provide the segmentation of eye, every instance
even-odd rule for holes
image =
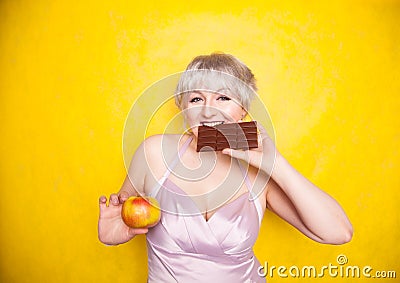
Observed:
[[[219,99],[218,100],[225,101],[229,101],[232,99],[226,96],[221,96],[217,98]]]
[[[198,97],[196,97],[192,98],[189,102],[191,103],[195,103],[201,101],[202,99]]]

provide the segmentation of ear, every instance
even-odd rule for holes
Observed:
[[[247,115],[247,111],[242,107],[242,116],[241,120],[243,120]]]

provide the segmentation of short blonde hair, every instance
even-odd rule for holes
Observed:
[[[186,95],[195,90],[214,92],[225,92],[239,101],[240,104],[248,111],[250,103],[257,90],[256,81],[252,71],[243,63],[235,57],[229,54],[221,53],[213,53],[209,55],[201,55],[194,58],[189,64],[186,69],[182,74],[179,80],[175,93],[175,104],[181,109],[185,108],[187,102]]]

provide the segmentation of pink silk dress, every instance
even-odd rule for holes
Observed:
[[[148,282],[208,282],[223,282],[236,283],[251,282],[267,282],[257,274],[257,269],[260,265],[252,249],[258,235],[263,211],[258,199],[252,200],[251,184],[242,167],[242,171],[249,191],[216,210],[209,220],[205,219],[198,209],[194,201],[181,189],[167,178],[177,162],[178,156],[182,156],[190,144],[191,138],[189,138],[179,151],[178,155],[167,171],[159,181],[159,186],[154,189],[150,195],[158,199],[163,210],[160,222],[154,227],[149,229],[146,237],[148,253]],[[199,213],[189,213],[197,210]]]

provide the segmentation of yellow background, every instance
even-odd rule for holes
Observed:
[[[106,247],[97,241],[98,196],[118,191],[125,174],[122,153],[122,136],[125,119],[134,101],[146,87],[163,77],[182,70],[194,56],[217,51],[232,53],[250,66],[258,79],[259,93],[269,109],[274,123],[278,148],[296,168],[337,199],[344,207],[354,226],[354,237],[351,243],[341,246],[322,245],[311,241],[270,213],[266,214],[255,251],[260,261],[276,266],[336,264],[336,256],[345,253],[351,265],[369,265],[375,270],[395,270],[400,278],[400,254],[397,240],[400,236],[399,200],[400,180],[399,174],[400,110],[399,27],[400,1],[138,1],[8,1],[0,1],[0,155],[0,243],[0,282],[145,282],[147,263],[144,237],[140,236],[127,244],[116,247]],[[313,282],[313,279],[287,278],[285,282]],[[339,282],[345,279],[325,277],[321,281]],[[367,282],[396,282],[389,279],[372,279]],[[268,282],[280,282],[284,280],[273,276]],[[350,282],[365,282],[359,279]]]

